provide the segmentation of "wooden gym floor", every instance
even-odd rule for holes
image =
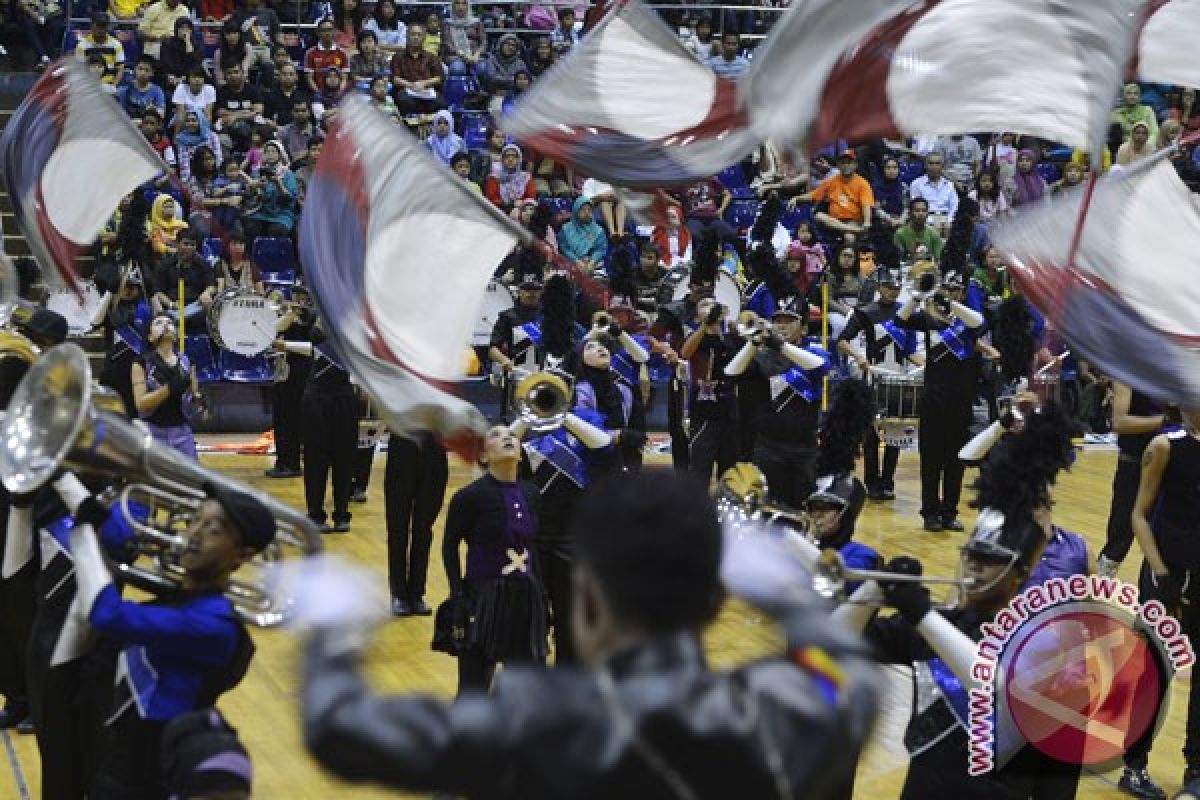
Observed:
[[[297,645],[288,632],[254,630],[258,652],[244,684],[223,698],[220,705],[240,734],[255,763],[255,797],[267,800],[324,800],[337,797],[352,800],[410,796],[382,789],[346,786],[322,773],[302,748],[297,707]],[[919,528],[917,454],[904,453],[899,464],[896,501],[869,505],[859,522],[857,539],[891,556],[907,553],[921,558],[929,575],[954,575],[963,533],[927,533]],[[371,681],[380,692],[427,691],[450,697],[456,685],[455,663],[449,657],[430,650],[431,617],[393,620],[380,631],[369,657]],[[1095,554],[1103,543],[1116,453],[1110,450],[1082,452],[1072,472],[1063,476],[1056,492],[1055,518],[1061,526],[1085,534]],[[898,670],[888,670],[897,690],[886,693],[891,707],[883,714],[874,738],[859,768],[855,798],[882,800],[897,797],[906,768],[901,740],[908,712],[909,679]],[[729,603],[707,637],[711,661],[719,667],[736,664],[769,651],[778,642],[772,627],[759,614],[741,604]],[[382,478],[386,455],[376,458],[367,504],[353,507],[353,530],[347,535],[327,537],[328,549],[384,572],[387,568]],[[1174,684],[1169,716],[1151,755],[1151,774],[1170,794],[1179,788],[1183,767],[1181,752],[1189,673],[1184,673]],[[298,508],[304,508],[301,479],[269,480],[260,477],[272,460],[263,456],[204,455],[205,464],[270,491]],[[33,736],[8,737],[33,798],[39,796],[39,765]],[[1078,793],[1079,798],[1117,798],[1116,772],[1085,776]],[[441,525],[439,520],[429,574],[428,602],[435,607],[446,595],[446,582],[439,558]],[[22,797],[6,763],[0,774],[0,799]],[[471,469],[459,462],[451,463],[450,492],[473,479]],[[1135,547],[1119,576],[1133,583],[1140,561]],[[969,529],[975,514],[964,508],[964,521]]]

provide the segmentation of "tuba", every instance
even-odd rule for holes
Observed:
[[[514,391],[514,395],[519,419],[526,424],[528,430],[538,434],[543,434],[557,429],[563,425],[571,408],[572,389],[569,381],[560,374],[549,370],[530,373],[522,370]],[[519,373],[514,369],[514,377]]]
[[[177,561],[187,544],[185,532],[204,499],[203,484],[209,483],[255,496],[272,513],[276,523],[276,540],[250,563],[242,566],[226,593],[243,621],[259,627],[272,627],[285,621],[291,602],[271,592],[268,565],[282,559],[286,550],[298,550],[307,556],[322,550],[320,535],[312,520],[269,495],[206,468],[177,451],[154,441],[148,432],[116,411],[121,401],[114,393],[93,386],[85,352],[70,342],[47,350],[35,363],[15,391],[0,432],[6,446],[0,449],[0,472],[6,490],[24,494],[42,487],[61,469],[105,477],[119,482],[100,498],[112,505],[119,504],[137,534],[140,556],[131,564],[117,564],[115,568],[128,582],[153,593],[178,589],[184,573]],[[130,513],[135,503],[148,511],[143,522]]]

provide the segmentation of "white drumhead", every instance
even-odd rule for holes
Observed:
[[[714,294],[716,300],[727,309],[726,319],[735,319],[742,309],[742,294],[734,277],[723,270],[719,270],[717,277]]]
[[[514,302],[512,292],[503,284],[496,282],[490,282],[482,298],[472,336],[472,346],[487,346],[490,342],[492,331],[499,316],[504,311],[513,308]]]
[[[81,284],[82,298],[69,288],[55,288],[50,290],[46,303],[46,308],[65,317],[70,335],[82,335],[91,330],[94,317],[101,303],[101,296],[94,283],[89,281]]]
[[[216,327],[211,333],[222,348],[243,356],[250,357],[258,355],[269,349],[276,337],[277,314],[264,297],[251,293],[237,293],[232,295],[224,294],[218,298],[219,307],[215,309]]]

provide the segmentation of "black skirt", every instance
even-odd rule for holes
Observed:
[[[468,580],[465,586],[471,612],[466,634],[466,649],[482,655],[486,660],[501,663],[533,662],[544,663],[548,654],[547,641],[547,614],[540,582],[534,576],[509,576],[482,580]]]

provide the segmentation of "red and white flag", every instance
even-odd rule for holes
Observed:
[[[1200,88],[1200,62],[1193,52],[1200,39],[1200,0],[1151,0],[1148,17],[1142,28],[1138,44],[1138,73],[1144,80]]]

